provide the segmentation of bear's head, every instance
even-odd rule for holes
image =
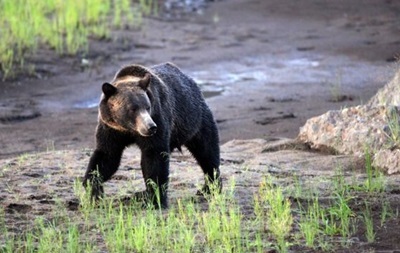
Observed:
[[[149,88],[151,75],[147,73],[143,78],[132,76],[126,76],[118,78],[111,83],[104,83],[102,87],[102,95],[99,107],[99,120],[108,126],[119,131],[134,133],[146,137],[156,134],[157,126],[151,117],[152,113],[152,97]]]

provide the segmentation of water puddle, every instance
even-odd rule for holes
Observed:
[[[194,13],[199,14],[203,14],[203,11],[206,7],[208,1],[206,0],[165,0],[163,4],[163,9],[162,14],[164,18],[169,19],[178,19],[183,17],[186,15]]]
[[[271,82],[293,81],[295,79],[300,79],[306,81],[316,81],[306,77],[308,75],[320,78],[321,74],[314,73],[312,69],[316,68],[320,65],[318,61],[312,60],[305,58],[296,58],[285,61],[274,61],[263,59],[259,58],[252,58],[244,59],[243,63],[233,62],[220,62],[214,65],[209,65],[209,70],[199,71],[186,71],[196,82],[200,87],[205,98],[209,98],[224,95],[225,92],[230,91],[235,84],[239,84],[246,83],[252,87],[256,85],[264,85]],[[74,104],[73,108],[94,108],[98,106],[99,97],[97,93],[94,97]]]
[[[315,61],[305,58],[297,58],[299,59],[294,59],[287,61],[287,65],[289,66],[298,67],[317,67],[321,64],[317,61]]]
[[[342,76],[341,81],[344,85],[365,83],[369,76],[364,74],[370,71],[376,66],[371,66],[345,58],[333,57],[328,61],[317,55],[312,55],[308,57],[302,57],[302,55],[293,56],[289,58],[257,57],[244,58],[239,61],[232,61],[220,62],[208,65],[206,70],[198,71],[183,70],[196,81],[202,91],[205,98],[211,98],[245,91],[251,89],[255,91],[268,87],[269,91],[282,85],[304,85],[304,89],[309,84],[316,84],[325,85],[331,80],[336,80],[335,75],[340,71]],[[92,108],[97,107],[99,94],[96,94],[93,98],[83,101],[74,104],[73,108]],[[289,90],[291,86],[287,86]]]
[[[267,79],[267,75],[264,72],[255,70],[257,71],[250,71],[243,73],[232,73],[228,71],[219,71],[218,75],[217,73],[212,74],[212,72],[208,71],[204,71],[194,72],[190,74],[191,76],[196,82],[199,85],[204,97],[207,98],[223,95],[225,91],[229,90],[232,84],[240,82],[249,81],[264,81]]]
[[[97,96],[98,97],[94,98],[84,101],[78,102],[73,105],[73,108],[79,109],[90,108],[94,108],[98,106],[99,102],[99,97]]]
[[[216,64],[208,66],[209,70],[205,71],[198,71],[188,72],[191,76],[199,85],[204,93],[211,94],[209,97],[218,96],[237,88],[236,85],[245,85],[249,87],[264,86],[269,84],[287,82],[293,83],[294,82],[315,82],[327,77],[325,71],[320,69],[320,61],[307,58],[295,58],[275,60],[259,57],[250,57],[239,62],[220,62]]]
[[[267,79],[267,75],[264,71],[256,70],[250,70],[243,72],[237,73],[233,73],[228,70],[220,71],[212,75],[211,76],[212,72],[209,71],[193,72],[191,76],[201,87],[202,85],[209,86],[221,86],[223,87],[230,84],[242,81],[249,81],[254,80],[259,81],[263,81]]]

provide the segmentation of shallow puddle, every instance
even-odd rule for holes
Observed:
[[[301,54],[296,54],[289,57],[274,58],[268,57],[251,57],[245,58],[240,61],[231,61],[219,62],[207,65],[207,69],[201,70],[202,71],[186,69],[183,71],[195,80],[200,87],[205,98],[234,94],[239,92],[255,90],[259,88],[277,89],[282,85],[287,88],[287,93],[292,93],[291,84],[298,89],[301,84],[305,88],[310,84],[318,84],[326,88],[328,92],[335,85],[340,88],[361,86],[367,82],[375,73],[380,71],[377,66],[372,64],[353,60],[342,56],[325,58],[319,55],[307,54],[307,57]],[[100,95],[96,92],[92,97],[77,102],[72,105],[73,108],[92,108],[97,107]]]
[[[73,106],[73,108],[81,109],[88,108],[93,108],[97,107],[99,102],[99,98],[97,97],[89,100],[88,100],[76,103]]]
[[[167,10],[171,10],[177,8],[179,8],[189,12],[190,11],[196,10],[199,9],[204,8],[206,4],[206,1],[204,0],[165,0],[164,3],[164,5]]]
[[[282,85],[287,88],[287,94],[293,91],[288,87],[292,85],[298,89],[300,85],[307,89],[308,84],[318,84],[329,92],[333,86],[343,89],[349,87],[355,88],[362,87],[367,83],[376,78],[382,70],[382,66],[378,66],[369,62],[364,62],[347,57],[341,56],[332,56],[328,57],[316,54],[303,54],[299,53],[284,57],[277,58],[265,57],[250,57],[234,62],[220,62],[206,66],[209,70],[188,72],[201,87],[204,91],[215,90],[221,91],[220,95],[231,94],[235,92],[240,88],[255,89],[258,87],[268,87],[274,89]]]
[[[163,3],[163,11],[161,12],[163,17],[167,19],[178,19],[190,13],[203,14],[203,10],[206,8],[207,2],[206,0],[165,0]]]

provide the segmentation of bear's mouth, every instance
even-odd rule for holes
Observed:
[[[157,130],[157,126],[154,125],[149,128],[145,129],[141,129],[138,131],[141,136],[146,137],[150,137],[156,134]]]
[[[155,135],[157,131],[157,126],[153,125],[155,126],[150,127],[148,130],[149,137],[150,136]]]

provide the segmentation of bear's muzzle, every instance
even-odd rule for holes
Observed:
[[[157,131],[157,126],[153,120],[150,115],[147,111],[143,111],[141,112],[140,112],[136,120],[136,124],[138,133],[142,136],[147,137],[154,135]]]

